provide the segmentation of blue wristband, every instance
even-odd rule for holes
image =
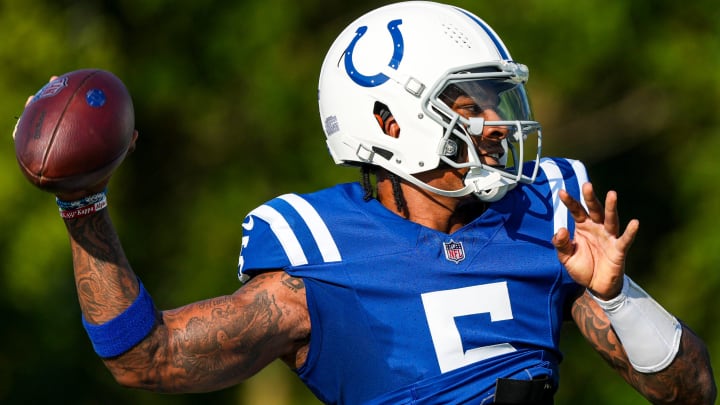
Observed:
[[[82,321],[95,351],[100,357],[107,358],[118,356],[128,351],[145,338],[152,330],[156,323],[156,312],[152,299],[142,284],[139,280],[139,294],[133,303],[123,312],[116,317],[103,324],[97,325],[90,324],[83,315]]]

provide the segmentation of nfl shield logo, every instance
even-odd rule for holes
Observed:
[[[39,90],[34,96],[32,102],[36,101],[43,98],[55,96],[67,86],[68,80],[66,76],[61,78],[57,78],[48,83]]]
[[[455,263],[456,264],[465,259],[465,255],[464,248],[461,242],[455,242],[452,240],[449,242],[445,242],[443,243],[445,255],[446,259]]]

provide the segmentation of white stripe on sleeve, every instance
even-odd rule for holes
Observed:
[[[559,191],[564,189],[564,180],[561,171],[555,162],[551,160],[544,160],[541,164],[541,166],[546,175],[552,195],[552,202],[554,210],[554,234],[561,228],[567,228],[568,209],[559,199]]]
[[[310,230],[315,241],[325,262],[334,262],[341,261],[341,256],[337,246],[327,226],[314,207],[301,197],[295,194],[286,194],[279,197],[291,205],[300,215]]]
[[[258,217],[268,223],[271,229],[279,241],[287,256],[291,265],[296,266],[307,264],[308,261],[298,240],[290,226],[280,213],[270,206],[263,205],[251,211],[249,215]]]
[[[578,185],[581,193],[580,197],[580,201],[585,210],[589,212],[587,205],[585,201],[582,197],[582,185],[590,180],[588,176],[587,170],[582,162],[578,160],[568,160],[571,164],[576,175],[578,181]]]

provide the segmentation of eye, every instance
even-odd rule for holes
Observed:
[[[456,111],[460,114],[464,116],[476,116],[482,114],[484,110],[483,108],[476,104],[472,103],[473,104],[467,104],[461,105],[456,108]]]

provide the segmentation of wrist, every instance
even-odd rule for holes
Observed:
[[[629,286],[629,284],[626,280],[627,276],[623,276],[623,284],[619,292],[615,294],[601,295],[590,289],[588,289],[589,293],[593,298],[601,307],[604,311],[609,312],[614,312],[623,305],[627,298],[627,294]]]
[[[593,297],[599,300],[608,302],[615,301],[615,297],[616,298],[622,295],[627,292],[626,288],[628,284],[625,279],[626,278],[624,274],[622,274],[617,277],[613,278],[610,283],[607,283],[600,289],[589,287],[587,289]]]
[[[90,195],[99,193],[107,190],[108,180],[106,179],[95,185],[86,189],[70,191],[60,191],[55,193],[56,198],[65,201],[73,201],[82,199]]]
[[[105,189],[97,193],[91,194],[75,200],[64,200],[59,197],[56,197],[56,202],[59,208],[60,216],[64,219],[73,219],[90,215],[94,213],[102,210],[107,207],[107,191]]]

